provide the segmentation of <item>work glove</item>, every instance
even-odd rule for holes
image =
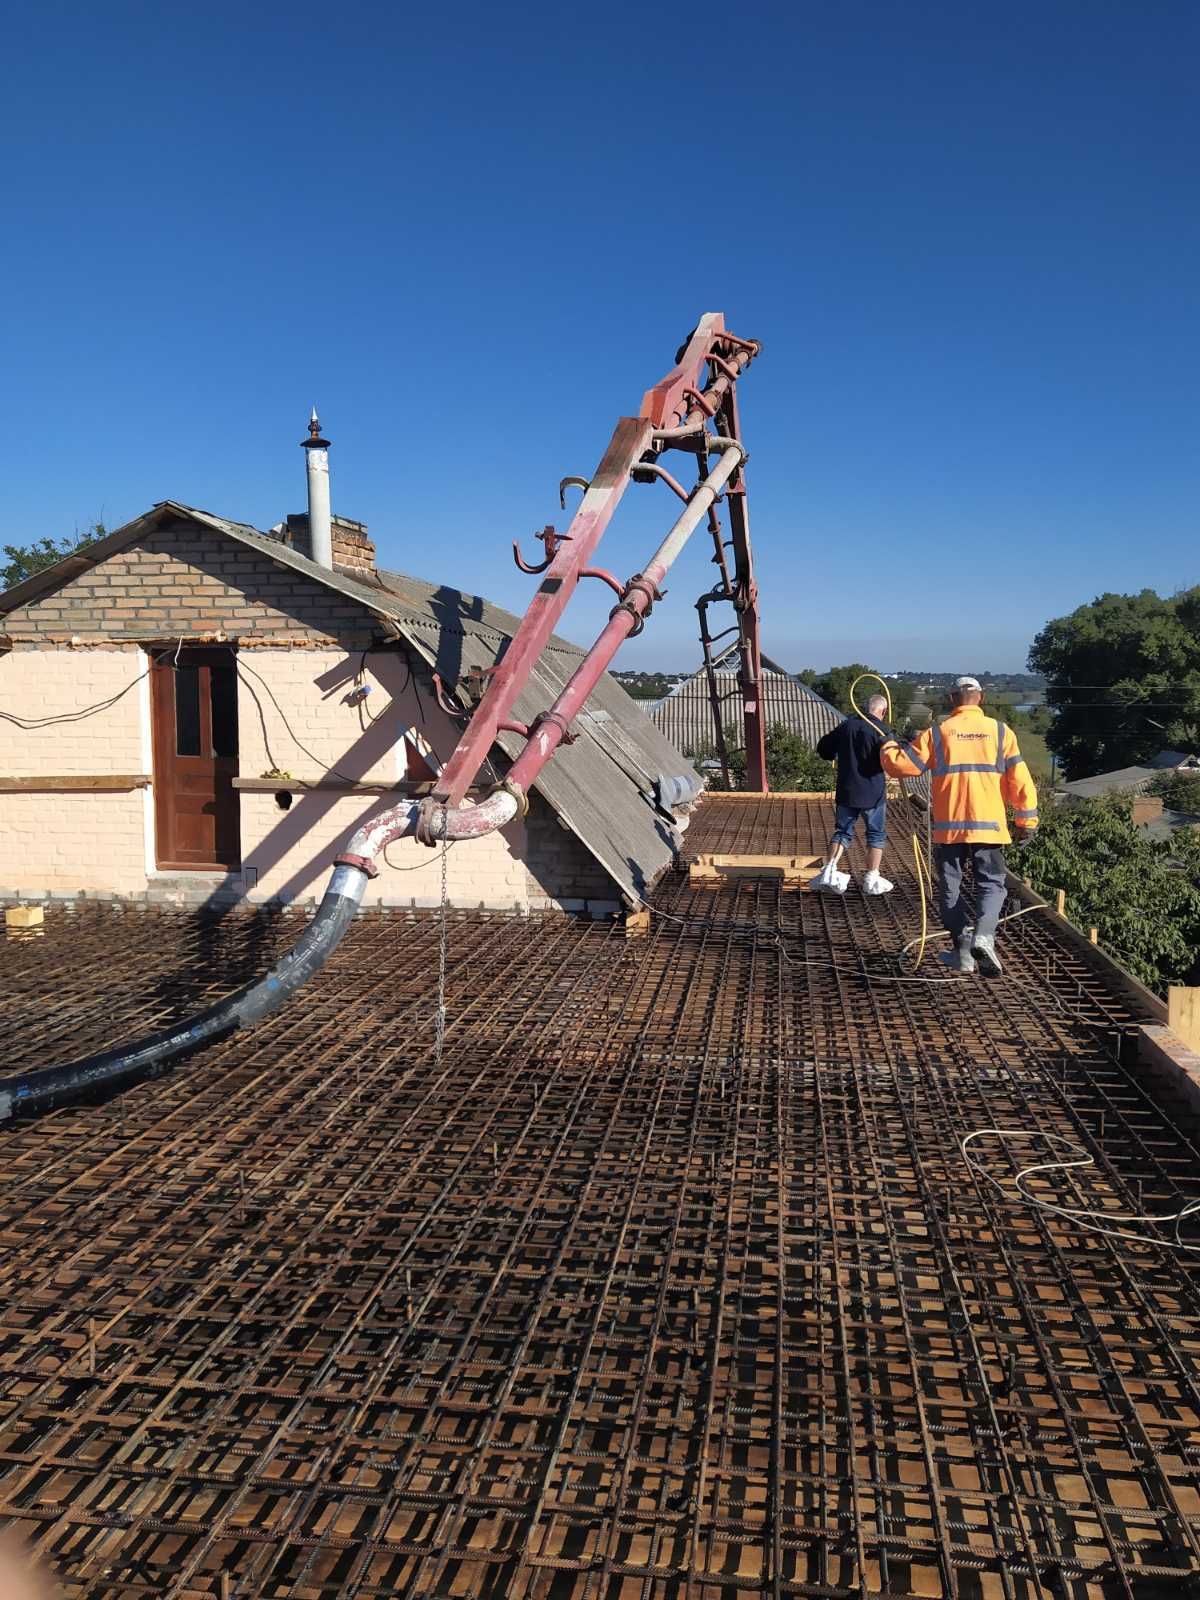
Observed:
[[[1014,826],[1013,835],[1014,839],[1014,843],[1017,848],[1024,848],[1033,840],[1034,836],[1033,831],[1020,828]]]

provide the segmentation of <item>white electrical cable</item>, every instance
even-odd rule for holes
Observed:
[[[1165,1214],[1134,1214],[1060,1205],[1030,1192],[1024,1181],[1035,1174],[1096,1166],[1095,1159],[1076,1141],[1048,1130],[988,1127],[975,1130],[960,1141],[960,1151],[967,1165],[1001,1194],[1008,1204],[1018,1204],[1002,1182],[968,1152],[972,1142],[989,1136],[1005,1140],[1027,1140],[1040,1138],[1073,1152],[1074,1159],[1038,1162],[1020,1169],[1012,1180],[1021,1201],[1032,1207],[1058,1215],[1090,1232],[1124,1241],[1200,1253],[1200,1243],[1187,1243],[1179,1238],[1179,1225],[1189,1217],[1200,1212],[1200,1198],[1188,1203],[1176,1212]],[[1174,1237],[1164,1239],[1105,1224],[1148,1224],[1155,1227],[1174,1224]]]
[[[1003,924],[1032,912],[1049,909],[1048,902],[1038,902],[1023,907],[1016,911],[1002,916],[999,920],[999,924]],[[952,936],[949,931],[941,931],[936,933],[927,934],[927,940],[948,938]],[[917,936],[902,947],[900,954],[904,955],[916,944],[920,942],[920,936]]]

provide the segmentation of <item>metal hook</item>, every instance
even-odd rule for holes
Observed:
[[[440,674],[435,671],[431,674],[435,692],[435,697],[440,708],[445,714],[454,718],[463,718],[469,714],[466,710],[447,698]]]
[[[559,488],[560,508],[565,509],[565,490],[569,487],[576,487],[586,494],[590,487],[590,480],[577,476],[567,476],[560,479]]]
[[[536,575],[545,571],[550,565],[559,544],[570,539],[570,535],[558,534],[552,525],[547,525],[542,532],[534,535],[544,544],[546,554],[545,559],[538,565],[529,564],[522,558],[518,540],[513,541],[514,560],[519,569],[529,575]]]

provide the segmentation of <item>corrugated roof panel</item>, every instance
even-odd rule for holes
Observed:
[[[840,724],[843,715],[797,679],[782,674],[764,673],[760,682],[766,725],[781,724],[814,748],[819,738]],[[707,681],[702,670],[652,706],[649,716],[660,731],[678,750],[694,755],[715,749],[713,717]],[[743,701],[736,672],[721,670],[716,673],[724,727],[736,729],[735,745],[740,747],[742,740]]]

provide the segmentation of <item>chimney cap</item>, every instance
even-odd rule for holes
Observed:
[[[308,425],[309,437],[301,441],[302,447],[307,448],[330,448],[330,441],[321,436],[321,426],[315,405],[314,404]]]

